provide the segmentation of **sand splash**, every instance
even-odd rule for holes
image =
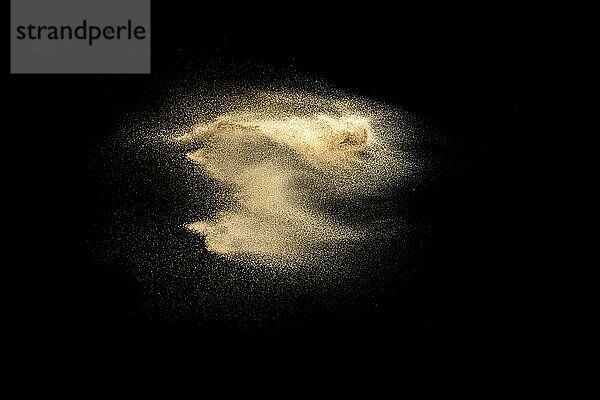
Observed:
[[[173,140],[183,147],[188,159],[228,190],[221,199],[219,210],[213,219],[189,222],[187,228],[203,237],[208,251],[228,257],[252,257],[270,264],[285,265],[302,263],[339,252],[356,242],[376,239],[381,222],[375,214],[367,224],[363,215],[353,215],[353,209],[360,210],[362,202],[381,196],[388,187],[410,172],[411,167],[392,143],[402,135],[402,127],[386,125],[384,111],[376,108],[369,109],[356,100],[335,100],[309,95],[261,92],[240,101],[234,109],[209,120],[200,122]]]

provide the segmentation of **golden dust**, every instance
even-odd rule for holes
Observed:
[[[325,210],[322,204],[329,201],[350,207],[403,173],[404,166],[391,149],[387,147],[380,127],[374,126],[372,117],[351,101],[336,101],[313,96],[262,92],[242,103],[238,109],[200,123],[173,140],[185,147],[187,157],[206,173],[229,190],[229,196],[222,199],[220,209],[214,218],[188,223],[187,228],[203,236],[207,250],[229,257],[253,255],[271,264],[284,265],[303,262],[320,254],[336,252],[336,248],[369,236],[368,228],[341,222],[334,213]]]

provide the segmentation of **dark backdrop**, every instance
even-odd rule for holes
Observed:
[[[13,238],[18,243],[16,260],[7,262],[17,270],[23,284],[10,302],[17,315],[20,336],[42,348],[76,353],[99,349],[197,349],[218,352],[231,337],[214,337],[185,323],[141,322],[128,313],[139,300],[139,288],[134,279],[97,265],[89,255],[88,233],[91,215],[104,205],[91,179],[89,154],[97,143],[110,135],[125,113],[159,86],[160,79],[172,73],[172,60],[188,57],[200,66],[203,59],[235,64],[257,64],[294,69],[322,77],[340,87],[397,104],[440,127],[438,132],[457,144],[470,163],[469,167],[436,183],[422,206],[433,226],[427,250],[425,273],[416,273],[402,295],[385,300],[407,312],[392,312],[345,327],[325,325],[327,330],[346,333],[331,343],[322,340],[329,332],[303,332],[300,326],[297,336],[273,342],[288,349],[309,343],[363,351],[372,345],[398,350],[414,345],[406,336],[450,348],[468,348],[501,354],[522,336],[520,307],[522,266],[515,258],[525,233],[521,226],[523,212],[518,204],[523,183],[519,176],[520,144],[532,141],[537,132],[538,100],[542,92],[544,36],[532,18],[514,10],[416,10],[401,6],[396,10],[375,8],[346,10],[351,6],[330,10],[299,4],[272,17],[253,6],[242,9],[232,5],[218,9],[192,9],[188,3],[154,2],[152,14],[152,76],[60,75],[9,76],[6,116],[13,124],[6,128],[7,178],[14,189],[5,192],[10,204],[5,213],[16,221]],[[210,336],[210,350],[196,338]],[[236,338],[237,344],[265,338]]]

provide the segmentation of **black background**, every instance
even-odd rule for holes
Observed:
[[[14,127],[4,133],[9,136],[7,178],[15,189],[6,194],[17,222],[14,237],[19,249],[14,265],[23,283],[14,298],[20,336],[40,350],[67,354],[99,354],[108,349],[124,355],[134,351],[218,353],[250,344],[264,352],[318,347],[335,348],[341,352],[385,354],[417,346],[438,347],[473,353],[501,355],[523,336],[520,277],[525,273],[515,258],[524,238],[520,194],[524,184],[520,175],[521,144],[532,142],[537,134],[538,101],[542,95],[545,37],[535,18],[519,10],[447,9],[418,10],[401,6],[396,9],[346,6],[331,10],[299,4],[271,15],[252,6],[242,9],[232,5],[218,9],[192,9],[188,3],[154,2],[152,13],[152,76],[117,75],[13,75],[9,76],[7,115]],[[203,59],[222,60],[224,64],[257,64],[294,69],[327,79],[337,86],[395,103],[438,126],[441,134],[460,147],[469,167],[436,183],[422,206],[433,226],[424,270],[415,273],[400,295],[383,300],[393,312],[356,322],[351,327],[324,324],[321,332],[298,330],[297,334],[282,338],[240,337],[236,333],[222,338],[187,324],[140,321],[128,313],[140,297],[135,279],[98,266],[89,255],[86,235],[94,209],[103,206],[92,180],[89,159],[91,149],[110,134],[126,112],[158,88],[161,79],[172,72],[172,62],[187,57],[199,64]]]

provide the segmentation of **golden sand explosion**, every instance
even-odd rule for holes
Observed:
[[[261,93],[246,105],[199,124],[174,140],[186,148],[187,157],[211,177],[228,189],[229,195],[222,199],[222,205],[215,218],[189,223],[187,227],[205,238],[206,248],[211,252],[231,257],[242,255],[255,256],[270,263],[290,263],[306,261],[372,235],[371,227],[357,226],[341,220],[323,205],[330,202],[348,208],[365,197],[371,195],[402,174],[406,167],[395,152],[390,149],[380,126],[373,123],[373,116],[363,112],[351,101],[335,101],[309,96],[284,96]]]

